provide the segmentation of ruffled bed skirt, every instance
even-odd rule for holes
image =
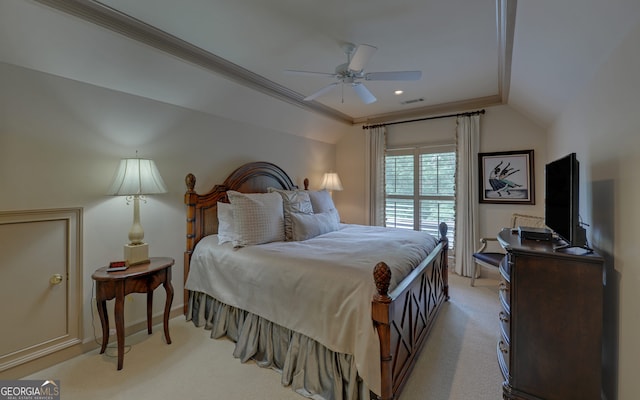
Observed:
[[[306,397],[319,400],[365,400],[370,398],[369,391],[363,383],[357,372],[353,356],[332,351],[311,338],[283,327],[249,312],[224,304],[202,292],[190,292],[187,318],[196,326],[211,330],[211,338],[217,339],[226,336],[236,343],[233,356],[244,362],[253,359],[259,366],[272,368],[280,372],[282,385],[289,386],[298,393]]]

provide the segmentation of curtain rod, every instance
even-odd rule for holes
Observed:
[[[365,125],[361,128],[366,129],[375,128],[385,126],[415,122],[436,119],[455,117],[464,116],[469,116],[479,114],[485,114],[485,110],[483,109],[477,111],[469,112],[454,114],[443,115],[416,119],[401,121],[387,123],[383,123],[371,125]]]

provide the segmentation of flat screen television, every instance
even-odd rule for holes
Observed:
[[[562,239],[566,242],[563,247],[587,247],[585,230],[581,225],[579,214],[579,164],[575,152],[545,165],[545,224]]]

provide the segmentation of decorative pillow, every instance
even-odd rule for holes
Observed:
[[[321,213],[333,210],[335,210],[335,214],[338,222],[340,222],[340,217],[332,199],[331,195],[328,191],[324,190],[318,191],[309,191],[310,200],[312,204],[313,212],[316,213]]]
[[[308,192],[301,190],[283,190],[270,187],[267,191],[279,193],[282,197],[283,201],[284,223],[285,240],[290,241],[292,240],[292,230],[291,215],[292,213],[313,214],[313,209]]]
[[[236,236],[232,205],[229,203],[218,202],[217,205],[218,227],[218,239],[220,245],[227,242],[232,242]]]
[[[233,209],[233,217],[235,225],[236,237],[232,240],[234,247],[240,247],[284,240],[284,228],[283,205],[282,196],[277,193],[259,193],[245,194],[234,191],[226,191]]]
[[[292,237],[294,241],[301,241],[309,239],[325,233],[331,232],[339,229],[339,225],[337,212],[335,209],[322,213],[312,214],[291,213],[292,225]]]

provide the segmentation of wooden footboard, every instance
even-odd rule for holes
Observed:
[[[382,384],[380,400],[396,399],[407,380],[433,324],[442,304],[449,299],[448,290],[448,241],[446,237],[447,225],[442,222],[439,227],[440,239],[437,248],[391,292],[388,292],[391,275],[391,269],[384,263],[379,263],[374,270],[377,293],[372,300],[372,318],[380,339],[381,361],[381,380]]]

